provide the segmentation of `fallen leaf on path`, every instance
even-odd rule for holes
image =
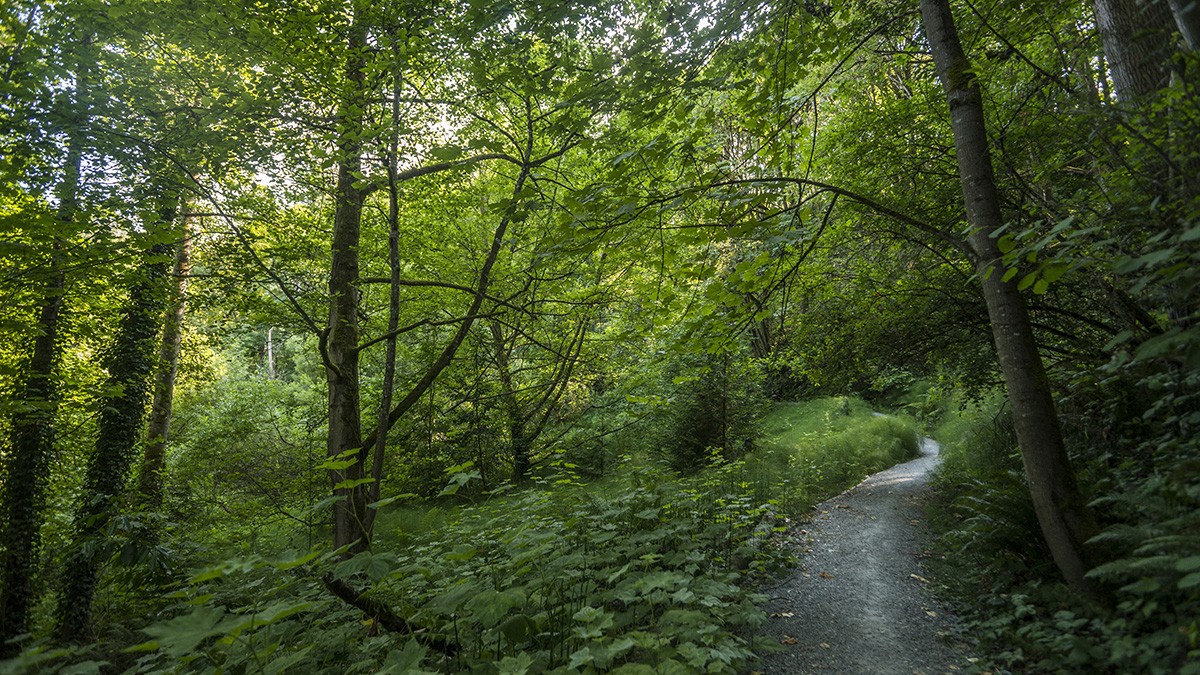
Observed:
[[[923,577],[913,573],[914,574],[910,574],[910,578],[912,578],[922,583],[928,583],[928,580]]]
[[[774,618],[789,618],[794,617],[794,612],[778,612],[776,613],[772,613],[770,616]]]
[[[919,525],[921,524],[919,520],[917,519],[910,519],[909,522],[912,525]]]
[[[793,645],[797,644],[797,638],[790,636],[786,635],[780,640],[781,644],[789,645]]]
[[[819,644],[821,645],[820,646],[825,649],[830,649],[831,647],[830,643],[823,642]]]
[[[936,612],[930,610],[926,610],[925,612],[928,616],[932,617],[936,617],[938,616]]]
[[[835,577],[834,576],[824,571],[820,571],[819,576],[822,578],[828,579],[832,579]]]
[[[848,509],[851,508],[847,505],[842,504],[838,504],[834,507],[841,509]]]

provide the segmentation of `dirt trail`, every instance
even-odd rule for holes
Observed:
[[[766,657],[760,669],[767,674],[837,673],[926,674],[962,672],[965,657],[940,636],[952,630],[953,621],[927,591],[919,561],[927,530],[917,499],[937,461],[938,445],[931,439],[923,439],[922,457],[873,475],[854,488],[818,506],[814,522],[802,529],[806,534],[801,569],[769,593],[767,634],[784,644],[784,651]]]

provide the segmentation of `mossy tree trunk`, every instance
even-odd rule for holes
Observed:
[[[11,420],[9,455],[5,459],[0,531],[4,555],[0,557],[0,659],[15,655],[16,647],[6,646],[9,640],[26,632],[34,592],[32,581],[39,551],[40,517],[49,462],[54,443],[54,421],[58,405],[54,371],[61,349],[59,341],[59,322],[63,307],[66,279],[62,264],[63,233],[55,233],[44,283],[35,337],[19,390],[20,407]],[[88,112],[88,75],[86,67],[81,67],[76,77],[73,115],[67,131],[68,141],[63,177],[57,191],[59,202],[56,226],[71,229],[79,210],[78,197]],[[92,43],[89,37],[83,43],[86,48]]]
[[[166,287],[172,243],[164,242],[151,245],[132,283],[115,339],[104,361],[108,376],[105,389],[118,393],[102,407],[99,415],[97,440],[89,461],[74,521],[74,534],[64,567],[58,604],[56,634],[64,642],[78,642],[91,636],[91,608],[101,561],[97,556],[106,528],[114,515],[143,435],[143,426],[154,367],[156,339],[166,300]],[[165,198],[150,236],[160,237],[172,228],[176,217],[177,199]]]
[[[143,508],[155,510],[161,506],[166,445],[168,439],[172,414],[174,388],[181,345],[182,329],[186,308],[187,277],[190,266],[191,240],[185,228],[183,236],[177,244],[173,271],[170,303],[166,312],[159,347],[159,355],[155,377],[154,390],[139,475],[138,498]]]
[[[356,8],[347,33],[348,48],[344,91],[338,114],[339,152],[329,283],[329,321],[323,344],[328,394],[327,454],[338,468],[329,470],[333,494],[340,499],[333,505],[333,545],[334,549],[349,546],[352,553],[364,550],[370,545],[365,520],[366,489],[355,483],[364,477],[368,448],[363,448],[361,421],[361,390],[359,374],[359,284],[361,226],[364,195],[359,186],[362,168],[362,145],[360,139],[364,110],[365,57],[367,32],[365,22]]]

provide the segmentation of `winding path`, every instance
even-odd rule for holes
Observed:
[[[943,638],[953,630],[954,621],[927,591],[919,560],[926,533],[924,517],[917,499],[937,461],[938,444],[931,439],[923,439],[921,457],[873,475],[854,488],[819,505],[812,523],[800,531],[804,549],[800,571],[769,592],[767,633],[783,644],[783,651],[765,657],[760,670],[768,674],[842,673],[923,674],[962,672],[966,658]]]

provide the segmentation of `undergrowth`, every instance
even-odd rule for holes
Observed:
[[[662,463],[626,458],[624,470],[601,482],[586,486],[568,463],[530,489],[508,492],[477,504],[445,509],[428,518],[395,517],[382,522],[413,524],[421,531],[390,534],[376,543],[375,551],[343,559],[330,551],[230,558],[194,573],[168,596],[157,617],[125,649],[39,652],[31,649],[9,667],[15,672],[50,672],[57,663],[72,663],[64,672],[110,670],[146,673],[201,672],[411,673],[430,672],[530,673],[551,672],[687,673],[743,671],[775,643],[758,634],[765,619],[753,583],[794,564],[793,553],[778,535],[816,502],[874,472],[917,453],[917,434],[912,421],[872,415],[864,403],[844,398],[778,406],[763,422],[766,438],[760,449],[732,463],[714,453],[710,467],[695,476],[680,476]],[[348,583],[408,622],[411,634],[396,632],[386,616],[369,617],[330,595],[324,575]],[[460,485],[471,477],[466,467],[449,480]]]
[[[1110,477],[1091,489],[1105,497],[1092,503],[1105,529],[1092,543],[1109,560],[1089,574],[1112,595],[1108,608],[1085,603],[1061,582],[1040,535],[1004,400],[998,396],[950,412],[934,435],[942,444],[943,461],[934,478],[934,496],[929,509],[930,521],[938,535],[939,555],[929,563],[949,600],[954,603],[980,645],[980,671],[1001,673],[1018,672],[1200,673],[1200,486],[1197,481],[1199,463],[1194,444],[1176,442],[1168,446],[1145,439],[1140,451],[1149,454],[1122,461],[1110,455],[1075,454],[1087,474]]]

